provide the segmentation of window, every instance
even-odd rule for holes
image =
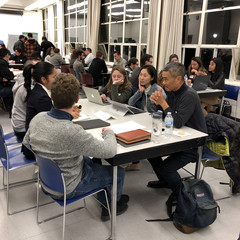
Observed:
[[[54,38],[55,46],[58,47],[58,33],[57,18],[57,5],[55,5],[57,4],[53,5],[54,15]]]
[[[192,0],[185,0],[183,24],[183,36],[182,41],[183,45],[183,62],[186,67],[189,65],[191,57],[196,56],[201,56],[204,66],[208,69],[209,62],[214,57],[220,57],[224,64],[224,70],[226,78],[229,78],[229,74],[232,60],[232,49],[240,45],[240,34],[239,30],[240,14],[240,0],[234,0],[221,1],[217,0],[204,0],[200,1]]]
[[[70,51],[71,47],[76,47],[74,48],[78,49],[85,46],[86,44],[86,36],[87,14],[87,7],[88,1],[86,0],[65,0],[64,3],[64,11],[65,33],[65,38],[66,54],[70,54]]]
[[[146,52],[147,39],[148,21],[149,8],[150,4],[150,0],[146,1],[147,0],[110,0],[106,1],[102,0],[99,37],[99,50],[103,51],[104,56],[105,60],[112,62],[114,61],[113,56],[113,51],[119,51],[124,59],[128,60],[132,57],[140,58],[143,52]]]
[[[43,24],[43,36],[47,37],[48,39],[48,10],[47,8],[42,10]]]

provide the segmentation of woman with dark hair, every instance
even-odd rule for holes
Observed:
[[[125,69],[122,66],[118,65],[112,69],[112,71],[108,84],[99,91],[102,99],[104,101],[106,101],[108,96],[111,100],[122,103],[127,103],[132,94],[132,86],[127,77]]]
[[[171,54],[169,57],[169,63],[172,62],[179,62],[179,59],[177,54]]]
[[[128,104],[132,106],[135,106],[151,113],[157,111],[158,107],[151,101],[150,100],[152,93],[160,89],[162,89],[164,97],[166,98],[166,95],[164,91],[157,83],[157,72],[155,68],[150,65],[146,65],[141,68],[141,70],[139,76],[139,88],[131,98],[129,99]]]
[[[205,76],[207,75],[207,71],[204,67],[202,61],[200,57],[193,57],[191,60],[191,62],[188,68],[187,74],[189,79],[191,79],[192,83],[194,81],[195,77],[201,75]]]
[[[209,83],[209,87],[213,88],[214,89],[220,89],[224,90],[225,88],[224,89],[225,82],[225,78],[223,70],[224,70],[223,66],[223,62],[222,62],[221,58],[213,58],[210,62],[209,67],[209,71],[211,74],[211,79]]]
[[[77,52],[79,52],[75,49],[73,49],[70,60],[70,68],[73,68],[73,65],[77,58]]]
[[[54,48],[53,47],[49,47],[46,52],[46,54],[44,60],[45,62],[49,62],[50,55],[53,53],[54,53]]]

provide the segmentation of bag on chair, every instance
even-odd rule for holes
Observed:
[[[229,118],[231,116],[232,108],[232,107],[229,101],[225,100],[224,100],[222,109],[222,113],[220,113],[224,116]]]
[[[166,203],[167,207],[168,219],[159,219],[147,220],[148,222],[161,221],[173,221],[174,226],[180,231],[184,233],[191,233],[208,226],[213,223],[216,219],[217,215],[217,207],[220,214],[220,209],[213,197],[213,194],[210,187],[204,180],[196,179],[188,179],[182,182],[180,186],[170,195]],[[177,207],[173,213],[173,206]]]

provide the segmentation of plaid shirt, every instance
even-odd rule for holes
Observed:
[[[33,41],[35,42],[32,44],[27,41],[25,44],[25,50],[28,58],[30,58],[31,54],[35,51],[36,51],[37,46],[37,44],[38,46],[37,41]]]

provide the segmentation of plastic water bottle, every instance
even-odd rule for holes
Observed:
[[[173,132],[173,118],[171,112],[168,112],[166,117],[165,118],[164,122],[165,126],[165,130],[164,135],[167,137],[171,137],[171,136]]]
[[[188,77],[186,73],[184,76],[185,85],[186,84],[188,87]]]
[[[152,116],[152,131],[151,140],[156,143],[157,143],[161,140],[160,139],[162,132],[162,111],[159,110],[159,111],[153,113]]]

